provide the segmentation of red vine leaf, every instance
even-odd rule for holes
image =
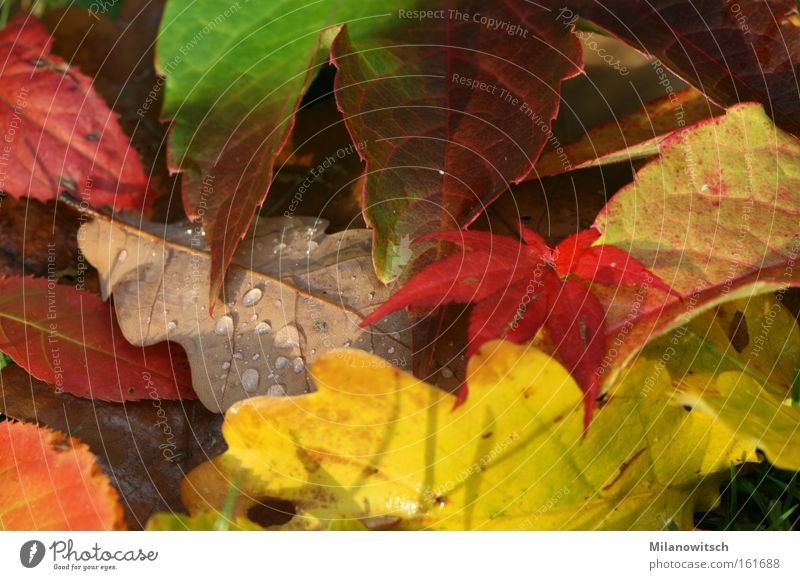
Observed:
[[[4,120],[3,146],[0,150],[0,189],[17,198],[28,196],[44,201],[57,198],[62,191],[68,191],[95,207],[107,205],[120,209],[144,207],[147,189],[147,179],[137,154],[130,146],[113,113],[93,89],[91,79],[55,55],[50,54],[52,40],[42,24],[32,16],[21,14],[10,21],[0,33],[0,108],[0,115]]]
[[[125,340],[109,305],[93,294],[38,278],[11,277],[0,280],[0,350],[37,378],[73,395],[107,401],[194,398],[189,367],[185,353],[174,345],[165,343],[143,348],[133,346]]]

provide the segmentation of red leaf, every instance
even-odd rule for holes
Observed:
[[[584,423],[587,427],[591,419],[599,391],[600,379],[599,372],[605,352],[604,318],[606,313],[597,298],[582,284],[574,280],[566,280],[558,287],[551,285],[548,288],[551,310],[545,324],[551,339],[555,344],[557,354],[584,392],[585,416]]]
[[[562,242],[553,253],[556,270],[563,279],[572,274],[590,283],[596,283],[616,287],[642,285],[656,288],[678,296],[670,287],[654,275],[642,264],[622,249],[609,245],[591,246],[600,236],[600,232],[593,227],[571,236]]]
[[[143,348],[133,346],[124,339],[109,305],[93,294],[57,284],[46,279],[13,277],[0,280],[0,350],[37,378],[77,396],[108,401],[194,398],[188,361],[182,350],[166,343]]]
[[[65,189],[95,207],[109,205],[118,208],[141,208],[145,202],[147,181],[138,156],[121,130],[113,113],[93,89],[91,79],[50,52],[52,41],[44,27],[32,16],[19,14],[0,33],[0,117],[6,120],[2,151],[0,155],[0,189],[17,198],[28,196],[44,201],[57,198]]]
[[[559,355],[585,393],[586,425],[590,421],[599,390],[601,366],[605,354],[604,309],[597,297],[584,284],[568,277],[573,275],[613,285],[632,284],[649,281],[650,286],[665,285],[624,251],[610,246],[590,247],[600,234],[594,229],[578,233],[561,244],[557,251],[551,251],[539,235],[520,224],[520,234],[525,243],[484,232],[446,232],[422,236],[423,240],[435,239],[454,243],[465,251],[428,266],[414,276],[382,306],[364,320],[361,325],[368,325],[401,308],[432,307],[451,302],[474,303],[469,322],[467,355],[471,356],[487,341],[500,338],[519,344],[533,338],[544,323]],[[457,406],[467,395],[465,384],[458,392]],[[619,266],[610,260],[619,260]]]
[[[542,326],[547,315],[547,295],[544,282],[537,283],[534,279],[520,278],[508,287],[501,290],[475,305],[470,315],[469,332],[470,341],[467,350],[467,356],[471,356],[485,343],[494,339],[501,338],[516,343],[522,343],[532,338]]]
[[[5,421],[0,424],[0,524],[0,530],[112,530],[125,529],[123,513],[117,493],[106,476],[101,471],[88,447],[73,438],[66,439],[62,433],[28,424]]]

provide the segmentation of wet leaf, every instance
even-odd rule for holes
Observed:
[[[123,515],[117,494],[106,476],[102,474],[87,446],[72,438],[66,438],[62,433],[28,424],[5,421],[0,423],[0,523],[0,530],[104,530],[125,529]]]
[[[221,4],[216,0],[197,0],[190,11],[175,1],[166,4],[156,51],[158,71],[167,77],[162,115],[172,120],[169,144],[169,168],[183,173],[183,197],[189,219],[202,218],[206,228],[212,259],[210,293],[216,299],[227,269],[242,238],[249,230],[258,205],[263,202],[270,184],[275,158],[285,146],[301,96],[328,55],[328,46],[344,22],[352,21],[351,31],[358,35],[396,22],[394,14],[387,14],[397,2],[370,0],[343,3],[335,0],[324,0],[301,6],[293,0],[276,0],[257,6],[236,2]]]
[[[209,315],[209,287],[212,266],[200,227],[144,224],[150,233],[99,215],[80,229],[80,245],[87,258],[99,272],[105,297],[113,293],[122,333],[134,345],[152,345],[168,339],[184,346],[192,368],[192,384],[203,404],[212,411],[223,411],[236,401],[257,394],[290,395],[308,392],[312,387],[305,367],[325,352],[344,346],[372,350],[400,365],[409,364],[408,350],[399,332],[405,328],[402,315],[373,331],[362,331],[359,327],[362,318],[385,301],[389,292],[374,276],[370,255],[370,233],[366,230],[351,230],[331,235],[324,234],[327,223],[311,218],[260,218],[237,252],[223,288],[224,302]]]
[[[670,401],[671,385],[667,374],[654,374],[655,363],[638,363],[610,393],[584,438],[581,391],[564,367],[543,353],[527,347],[495,342],[486,344],[470,362],[471,397],[454,411],[452,397],[394,368],[381,359],[359,351],[331,352],[316,363],[312,374],[320,391],[291,400],[262,397],[240,402],[227,412],[223,432],[230,449],[222,456],[190,473],[184,486],[184,501],[193,513],[222,510],[234,481],[238,481],[240,493],[230,517],[243,517],[265,497],[292,501],[298,513],[288,526],[319,528],[357,520],[371,528],[501,529],[664,529],[670,521],[689,528],[694,511],[709,508],[718,500],[718,486],[731,463],[756,460],[753,448],[733,441],[728,431],[718,429],[706,415],[686,410]],[[649,390],[641,388],[653,376]]]

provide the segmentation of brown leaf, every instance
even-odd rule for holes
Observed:
[[[313,390],[305,367],[325,352],[347,345],[376,353],[398,366],[405,367],[410,359],[407,342],[400,334],[406,326],[403,312],[377,329],[363,330],[358,327],[363,318],[387,299],[390,291],[375,278],[371,258],[371,233],[367,230],[351,230],[330,235],[324,233],[327,223],[311,218],[260,218],[239,246],[223,287],[224,301],[209,314],[210,259],[201,230],[186,226],[143,224],[149,233],[99,215],[80,229],[80,245],[88,259],[98,270],[104,297],[113,292],[122,334],[135,345],[149,345],[169,339],[184,346],[192,367],[193,386],[201,401],[212,411],[223,411],[235,402],[255,394],[294,395]]]

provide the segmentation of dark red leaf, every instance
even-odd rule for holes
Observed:
[[[363,205],[366,220],[375,230],[374,257],[379,278],[386,280],[396,277],[393,260],[404,236],[414,239],[427,232],[464,228],[511,183],[520,182],[531,170],[549,136],[551,122],[558,110],[561,81],[579,74],[582,64],[580,45],[569,26],[555,19],[555,13],[540,5],[509,0],[459,3],[459,11],[443,10],[443,17],[415,21],[410,18],[367,38],[352,40],[345,28],[331,46],[332,61],[337,68],[335,96],[354,140],[368,145],[361,151],[367,163]],[[504,31],[494,30],[475,19],[453,17],[452,12],[479,14],[485,19],[504,24]]]
[[[582,284],[574,280],[566,280],[558,287],[548,286],[549,300],[551,309],[545,325],[559,357],[584,392],[585,415],[584,424],[588,426],[592,416],[600,386],[600,375],[598,371],[601,367],[605,351],[604,319],[605,315],[603,307],[594,295]]]
[[[653,0],[649,1],[611,0],[570,0],[564,4],[575,9],[561,8],[561,19],[573,17],[577,13],[611,32],[636,48],[656,56],[667,67],[723,106],[750,101],[762,102],[780,126],[796,134],[800,133],[800,93],[798,87],[800,72],[800,27],[796,24],[797,8],[796,0],[751,0],[736,2],[721,0]],[[660,82],[667,78],[657,59],[652,67]],[[671,93],[667,80],[664,86]]]
[[[62,191],[68,191],[95,207],[107,205],[117,208],[141,208],[146,200],[147,180],[137,155],[122,132],[112,111],[94,91],[90,79],[58,57],[50,54],[51,39],[44,27],[32,16],[19,14],[0,33],[0,116],[5,120],[2,151],[0,155],[0,189],[17,198],[28,196],[44,201],[57,198]]]
[[[194,398],[189,367],[185,354],[179,347],[165,343],[144,348],[133,346],[125,340],[108,303],[104,303],[99,296],[41,278],[11,277],[0,280],[0,350],[37,378],[77,396],[107,401]]]

